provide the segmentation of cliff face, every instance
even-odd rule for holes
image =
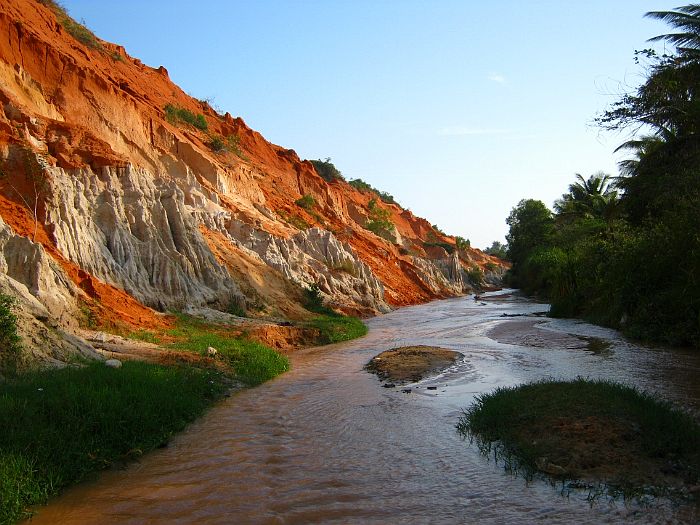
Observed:
[[[233,305],[261,317],[301,319],[309,314],[300,306],[302,288],[316,282],[328,304],[350,313],[370,315],[399,306],[467,292],[471,287],[466,271],[476,265],[497,278],[503,264],[477,250],[448,250],[455,240],[436,231],[427,221],[398,206],[383,203],[370,192],[360,192],[341,179],[327,183],[308,161],[301,161],[294,151],[271,144],[239,118],[219,114],[206,103],[192,98],[170,81],[166,68],[149,68],[119,46],[76,33],[51,1],[6,0],[0,6],[0,218],[0,291],[18,296],[23,309],[47,325],[54,337],[84,322],[142,327],[167,322],[155,312],[201,306],[224,309]],[[386,240],[365,228],[373,207],[384,210],[395,227]],[[43,357],[61,359],[66,345],[76,347],[77,341],[64,342],[42,351]],[[308,194],[310,203],[304,208],[295,202]]]

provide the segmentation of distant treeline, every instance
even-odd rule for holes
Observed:
[[[604,325],[622,329],[631,336],[676,345],[700,345],[700,5],[690,5],[673,11],[647,13],[648,17],[664,20],[680,32],[660,36],[651,40],[664,40],[676,46],[676,53],[658,56],[652,49],[636,52],[636,61],[646,63],[646,81],[632,94],[625,95],[596,120],[602,128],[610,130],[630,129],[649,133],[622,144],[619,149],[631,152],[631,158],[621,163],[620,177],[598,173],[586,178],[579,175],[551,211],[539,200],[521,200],[509,215],[508,254],[513,264],[511,274],[512,284],[551,301],[551,315],[582,317]]]

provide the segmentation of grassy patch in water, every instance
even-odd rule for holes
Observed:
[[[166,332],[168,336],[176,340],[167,346],[174,349],[196,352],[205,355],[209,347],[215,348],[218,353],[233,370],[237,378],[250,385],[257,385],[270,379],[289,369],[289,362],[287,358],[261,343],[250,340],[224,325],[213,325],[189,316],[177,314],[177,327]]]
[[[181,430],[225,391],[225,382],[220,373],[189,368],[166,367],[140,362],[127,362],[119,369],[109,368],[99,362],[84,367],[28,373],[0,385],[0,516],[0,524],[8,524],[27,516],[29,507],[43,502],[66,486],[82,480],[94,472],[126,461],[167,443],[172,434]]]
[[[346,316],[332,312],[324,315],[320,315],[305,324],[309,327],[314,328],[320,331],[319,340],[320,344],[328,344],[346,341],[361,337],[367,334],[368,330],[365,324],[359,319],[355,317]]]
[[[643,498],[661,495],[694,497],[687,489],[700,483],[700,425],[689,415],[674,408],[669,404],[631,387],[612,382],[578,379],[574,381],[544,381],[508,388],[502,388],[477,397],[474,405],[465,411],[457,426],[458,431],[465,436],[474,439],[482,452],[504,462],[506,469],[524,474],[527,479],[537,474],[565,482],[572,486],[593,488],[596,496],[603,495]]]
[[[304,291],[304,305],[306,309],[319,315],[306,323],[307,327],[315,329],[319,331],[319,336],[318,340],[319,344],[328,344],[346,341],[361,337],[367,334],[368,330],[366,326],[359,318],[343,315],[324,305],[322,296],[318,285],[314,284]]]

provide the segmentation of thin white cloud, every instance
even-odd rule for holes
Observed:
[[[491,135],[504,134],[509,132],[508,130],[502,129],[477,128],[462,126],[448,126],[441,129],[436,133],[440,136],[463,136],[486,135]]]
[[[488,74],[487,79],[494,82],[501,84],[505,84],[506,82],[506,78],[502,75],[498,73],[492,72]]]

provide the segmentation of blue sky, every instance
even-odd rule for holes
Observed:
[[[165,65],[174,81],[195,97],[211,99],[214,106],[240,117],[274,143],[295,149],[302,158],[330,158],[348,179],[358,177],[394,195],[401,204],[452,234],[470,238],[473,246],[484,247],[506,235],[505,217],[521,198],[539,198],[549,205],[566,190],[577,172],[588,175],[600,169],[616,175],[619,156],[612,153],[626,136],[601,132],[591,121],[611,103],[643,80],[643,70],[634,64],[634,50],[651,46],[645,39],[667,31],[663,23],[643,18],[645,11],[673,9],[684,2],[661,0],[517,1],[386,0],[208,1],[63,0],[72,17],[83,21],[101,38],[124,45],[130,54],[155,67]]]

